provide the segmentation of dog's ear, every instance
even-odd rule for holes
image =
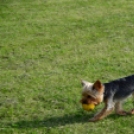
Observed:
[[[81,81],[81,85],[84,86],[86,85],[86,81],[82,80]]]
[[[101,84],[100,80],[98,80],[94,83],[93,88],[94,88],[98,90],[102,88],[102,82]]]
[[[88,85],[92,85],[93,83],[88,82],[84,80],[81,80],[82,87],[83,86]]]

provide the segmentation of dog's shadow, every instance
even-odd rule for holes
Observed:
[[[84,112],[81,112],[77,113],[70,113],[66,115],[62,116],[53,117],[49,117],[43,120],[44,119],[40,120],[34,119],[30,121],[22,120],[23,121],[14,122],[6,124],[7,127],[16,128],[39,128],[44,127],[51,128],[64,126],[68,124],[81,123],[87,123],[89,118],[91,118],[93,115],[93,113],[90,114],[88,113],[85,114]]]
[[[43,120],[35,120],[37,119],[29,121],[21,120],[23,121],[14,122],[6,124],[7,127],[10,128],[8,127],[13,128],[19,128],[19,129],[23,128],[21,129],[26,128],[39,128],[44,127],[48,128],[61,127],[69,124],[80,123],[87,123],[89,118],[93,117],[93,113],[90,114],[88,113],[85,114],[84,112],[78,112],[80,113],[75,113],[69,114],[62,116],[54,117],[50,117]],[[116,119],[118,117],[115,115],[110,115],[110,118],[112,118]]]

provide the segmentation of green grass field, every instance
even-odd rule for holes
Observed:
[[[79,102],[81,95],[81,86],[80,82],[82,78],[93,83],[97,78],[104,82],[129,75],[134,73],[134,0],[128,0],[53,0],[0,0],[0,134],[75,134],[101,134],[132,134],[134,131],[134,116],[127,116],[123,117],[112,114],[103,120],[96,123],[91,123],[87,120],[103,107],[103,103],[94,110],[95,111],[89,112],[83,111]],[[130,109],[133,107],[131,98],[124,103],[124,109]]]

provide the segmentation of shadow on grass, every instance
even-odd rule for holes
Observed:
[[[89,118],[93,116],[91,113],[91,115],[89,114],[78,113],[75,113],[66,115],[62,116],[56,117],[52,117],[42,120],[44,119],[40,120],[24,121],[26,120],[22,121],[20,121],[13,123],[9,123],[3,126],[5,126],[9,128],[39,128],[44,127],[49,128],[60,127],[64,126],[68,124],[79,123],[87,123]]]
[[[5,126],[8,128],[17,128],[21,129],[22,127],[22,129],[29,128],[39,128],[44,127],[48,128],[61,127],[69,124],[80,123],[87,123],[89,118],[93,117],[93,114],[86,114],[80,113],[74,114],[75,113],[57,117],[52,117],[42,120],[38,120],[26,121],[24,120],[13,123],[9,123],[4,125]],[[117,115],[114,114],[110,115],[106,118],[112,118],[114,120],[118,119],[120,117]]]

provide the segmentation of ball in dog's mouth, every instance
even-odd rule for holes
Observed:
[[[87,111],[90,111],[94,109],[95,108],[95,104],[91,103],[89,104],[82,104],[82,108]]]

